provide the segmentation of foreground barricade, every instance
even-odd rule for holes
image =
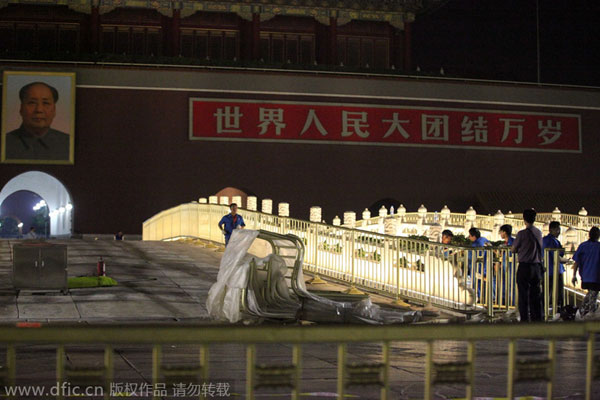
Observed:
[[[74,389],[82,379],[103,389],[104,398],[121,395],[123,368],[115,368],[115,358],[128,346],[139,346],[138,353],[146,352],[150,364],[136,371],[151,378],[150,397],[186,398],[219,397],[206,391],[184,396],[183,385],[201,385],[227,376],[228,370],[234,370],[234,381],[228,384],[229,395],[241,395],[250,400],[260,393],[286,393],[296,400],[305,392],[319,387],[342,400],[346,394],[385,399],[419,396],[428,399],[440,396],[463,397],[488,396],[513,398],[525,394],[552,398],[559,395],[579,393],[590,399],[599,391],[597,380],[599,363],[595,341],[600,329],[599,322],[552,324],[524,324],[424,325],[371,327],[349,325],[304,327],[266,326],[249,327],[237,326],[162,325],[132,326],[42,326],[35,329],[10,326],[0,326],[0,345],[6,348],[6,366],[0,369],[0,379],[10,388],[20,384],[25,371],[19,370],[21,356],[33,346],[45,345],[36,362],[41,367],[44,356],[54,359],[55,372],[51,369],[45,372],[56,377],[56,387],[69,389],[70,393],[58,392],[53,396],[61,398],[78,393]],[[103,352],[95,351],[98,361],[80,365],[71,351],[75,345],[85,349],[100,345]],[[170,356],[176,347],[183,349],[178,358]],[[224,353],[230,364],[223,364]],[[181,365],[183,358],[191,362]]]

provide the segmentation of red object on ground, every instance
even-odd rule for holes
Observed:
[[[105,276],[106,270],[105,263],[102,258],[103,257],[100,257],[97,264],[97,275],[100,276]]]
[[[41,323],[37,322],[18,322],[17,324],[16,322],[16,327],[21,328],[39,328],[43,325]]]

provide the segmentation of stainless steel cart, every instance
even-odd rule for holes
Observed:
[[[67,272],[67,246],[42,242],[28,242],[30,243],[17,244],[13,245],[13,287],[18,290],[24,289],[29,290],[59,290],[64,294],[68,293]]]

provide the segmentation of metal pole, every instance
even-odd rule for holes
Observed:
[[[593,369],[594,357],[594,347],[595,335],[592,331],[592,333],[588,333],[587,349],[586,360],[586,370],[585,393],[585,400],[591,400],[592,398]]]
[[[426,348],[425,373],[425,388],[424,400],[431,400],[432,398],[433,368],[433,342],[431,341],[427,341]]]
[[[543,300],[545,320],[549,320],[549,273],[548,268],[545,268],[543,286],[543,293],[544,297]],[[544,266],[549,266],[549,253],[546,248],[543,255],[543,260]]]
[[[383,343],[382,354],[383,352],[383,385],[381,389],[381,400],[391,400],[390,393],[390,380],[389,376],[390,362],[390,343],[387,341]]]
[[[493,301],[493,293],[494,273],[492,265],[493,258],[493,254],[491,250],[484,250],[484,254],[488,257],[485,257],[486,271],[485,276],[487,287],[488,316],[492,318],[494,313],[493,306],[494,308]]]
[[[302,349],[300,344],[295,344],[293,347],[293,364],[295,369],[294,372],[293,383],[292,396],[292,400],[300,400],[301,385],[302,369]]]
[[[344,400],[345,394],[345,387],[346,353],[346,344],[338,344],[338,356],[337,363],[338,361],[337,376],[337,395],[338,400]]]
[[[515,378],[516,358],[516,340],[512,338],[509,342],[508,368],[507,387],[507,399],[514,399],[514,382]]]
[[[255,345],[251,344],[247,346],[246,351],[246,399],[250,400],[254,400],[254,391],[255,379],[254,375],[255,371],[256,353],[256,349]]]
[[[558,288],[558,281],[560,272],[559,267],[560,267],[559,260],[560,259],[558,251],[555,251],[553,256],[554,260],[553,269],[553,282],[551,290],[552,296],[552,311],[553,317],[558,312],[557,308]]]
[[[56,377],[58,392],[56,396],[57,400],[62,400],[64,397],[62,391],[62,385],[65,380],[65,354],[64,345],[60,345],[57,347],[56,368]]]
[[[161,374],[162,358],[162,345],[153,345],[152,362],[152,383],[153,399],[155,400],[159,399],[158,395],[156,390],[154,390],[159,382]]]
[[[475,343],[472,341],[468,341],[468,347],[467,360],[469,364],[468,370],[467,374],[468,374],[467,380],[468,382],[466,390],[466,399],[469,400],[473,399],[474,387],[475,357]]]
[[[554,339],[549,342],[548,355],[549,360],[550,364],[550,368],[549,374],[550,372],[549,380],[547,384],[547,398],[552,400],[553,396],[553,388],[555,373],[555,369],[556,347],[556,342]]]
[[[105,384],[104,391],[104,399],[109,400],[111,397],[112,393],[110,393],[111,387],[111,383],[113,382],[114,374],[114,367],[113,350],[111,345],[106,345],[105,349],[104,362],[105,373],[104,386]]]

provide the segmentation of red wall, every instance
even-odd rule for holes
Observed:
[[[60,179],[71,193],[75,210],[74,219],[75,231],[83,233],[141,232],[142,222],[163,209],[211,195],[228,186],[236,187],[262,198],[272,198],[275,202],[290,202],[292,216],[307,219],[310,206],[320,205],[327,220],[348,210],[359,212],[382,198],[395,198],[414,211],[422,202],[431,210],[439,210],[445,203],[455,212],[464,212],[469,205],[477,206],[477,194],[487,192],[578,193],[584,195],[600,191],[598,164],[600,149],[596,133],[600,131],[600,111],[516,106],[501,106],[506,110],[580,113],[582,119],[584,153],[574,154],[398,147],[192,141],[188,139],[188,98],[193,97],[212,97],[208,93],[191,90],[151,90],[79,87],[77,91],[75,166],[42,166],[0,165],[0,187],[19,173],[31,170],[42,170]],[[404,100],[393,104],[450,107],[448,103]],[[600,208],[593,204],[582,204],[593,214],[600,215]],[[340,96],[318,100],[352,102],[351,98]],[[498,108],[490,105],[479,104],[477,109]],[[295,96],[295,101],[315,98]],[[331,78],[322,78],[325,84],[331,84]],[[288,95],[270,98],[291,99]],[[452,108],[464,106],[453,103]]]

